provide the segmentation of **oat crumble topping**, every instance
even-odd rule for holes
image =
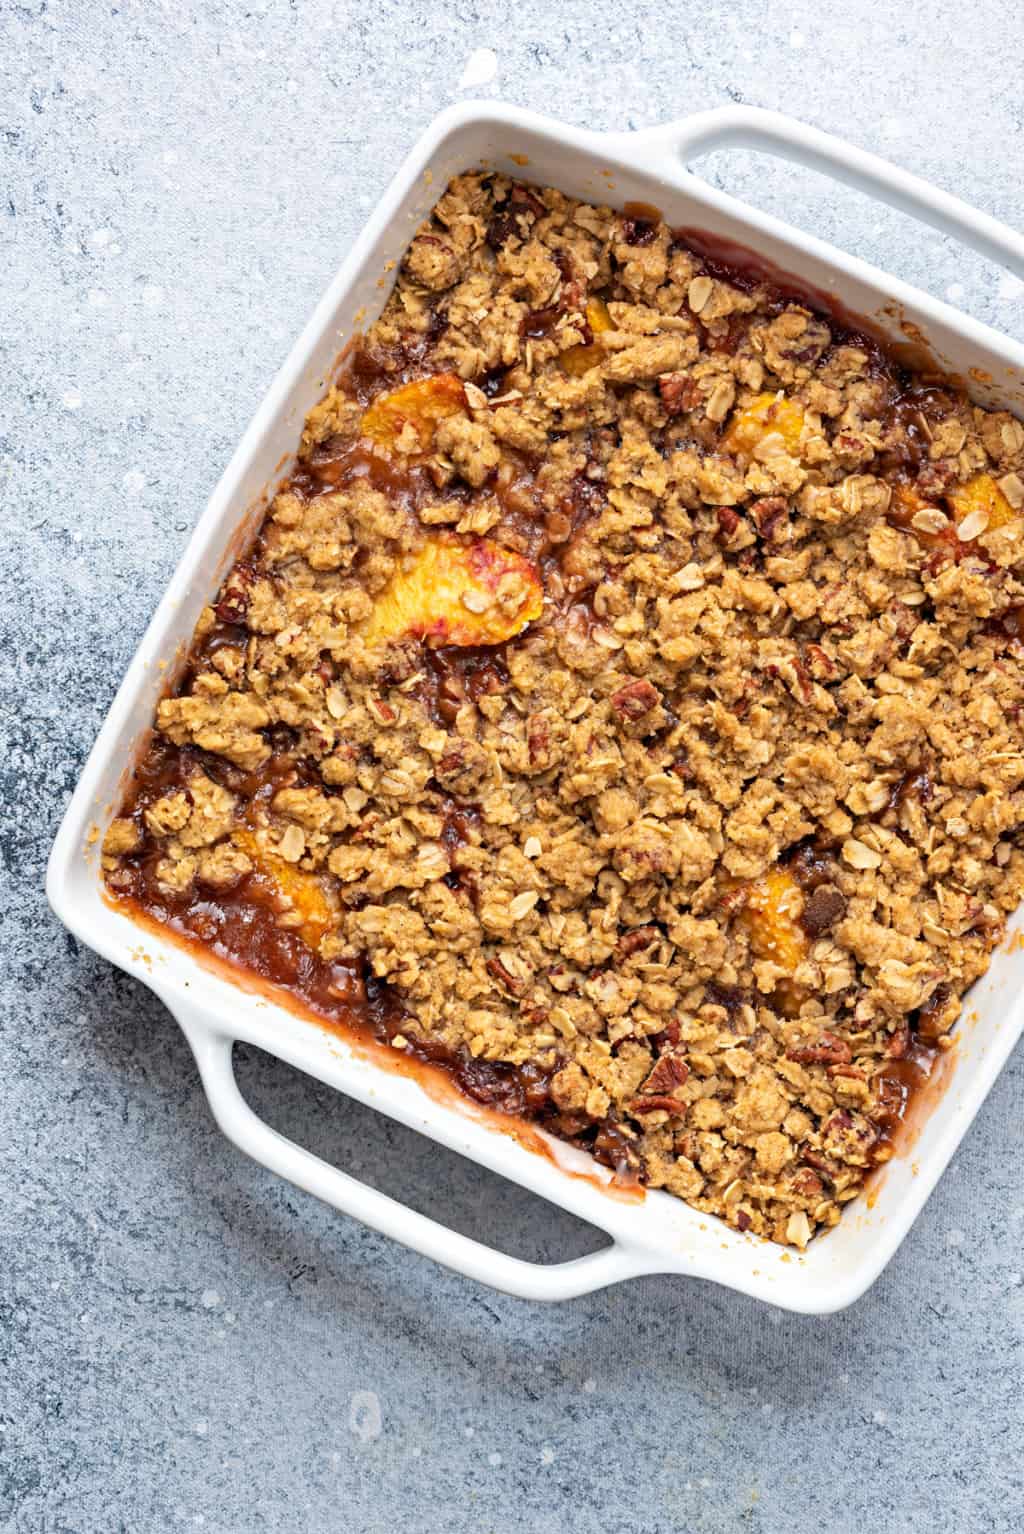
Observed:
[[[976,408],[948,382],[908,376],[873,343],[760,279],[716,264],[646,210],[618,212],[490,174],[454,180],[410,246],[389,304],[306,422],[296,471],[198,627],[187,673],[158,709],[156,736],[104,841],[106,880],[117,896],[292,989],[320,1012],[446,1067],[473,1097],[528,1118],[739,1229],[802,1247],[858,1193],[871,1167],[891,1154],[891,1132],[1023,893],[1024,427],[1010,414]]]

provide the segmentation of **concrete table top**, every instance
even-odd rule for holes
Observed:
[[[1019,1049],[912,1235],[869,1297],[831,1321],[796,1319],[692,1281],[652,1278],[548,1310],[487,1293],[339,1217],[245,1161],[213,1128],[184,1039],[148,992],[76,945],[50,917],[41,890],[47,848],[85,753],[193,522],[276,368],[407,146],[439,107],[467,95],[497,96],[601,128],[639,127],[731,100],[785,109],[890,157],[1011,223],[1021,224],[1023,34],[1004,3],[814,6],[521,0],[515,5],[279,0],[10,0],[1,7],[4,263],[0,696],[5,746],[0,760],[4,1091],[0,1095],[0,1526],[17,1531],[235,1531],[604,1534],[1012,1531],[1021,1528],[1024,1328],[1023,1056]],[[520,1255],[553,1260],[592,1249],[594,1231],[267,1059],[251,1055],[240,1068],[246,1092],[272,1122],[357,1175]],[[865,255],[1024,340],[1024,285],[930,232],[811,175],[734,153],[705,162],[715,181]]]

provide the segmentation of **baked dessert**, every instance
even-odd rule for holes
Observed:
[[[616,1170],[750,1232],[801,1248],[861,1190],[934,1062],[1024,887],[1019,831],[1024,814],[1024,427],[1010,414],[978,409],[952,381],[913,375],[846,322],[748,266],[733,269],[644,206],[617,212],[489,173],[456,177],[410,245],[384,313],[345,358],[335,383],[306,421],[294,473],[197,628],[192,650],[103,844],[105,878],[114,899],[275,983],[327,1021],[444,1068],[467,1094],[583,1146]]]

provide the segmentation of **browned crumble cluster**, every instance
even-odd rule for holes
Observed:
[[[457,177],[412,243],[388,305],[306,423],[296,472],[198,628],[187,674],[158,710],[157,733],[103,846],[107,881],[118,896],[289,989],[323,1014],[446,1067],[474,1098],[538,1121],[617,1168],[739,1228],[803,1247],[891,1152],[891,1133],[1022,893],[1024,635],[1024,427],[1008,413],[980,410],[948,384],[906,375],[872,343],[771,285],[703,258],[649,209],[608,210],[490,174]]]

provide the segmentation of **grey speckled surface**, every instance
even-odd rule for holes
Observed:
[[[879,151],[1021,224],[1023,36],[999,0],[964,7],[917,0],[897,8],[850,0],[843,7],[606,3],[345,6],[321,0],[8,1],[0,7],[4,147],[2,677],[3,1091],[0,1102],[1,1525],[17,1531],[284,1530],[523,1530],[579,1534],[928,1528],[938,1534],[1020,1528],[1024,1280],[1020,1050],[897,1260],[866,1300],[833,1321],[795,1320],[694,1282],[654,1278],[551,1310],[503,1299],[446,1274],[273,1181],[214,1132],[185,1043],[150,995],[71,942],[48,916],[41,891],[45,852],[82,758],[195,517],[287,347],[406,147],[437,108],[453,99],[473,49],[495,49],[497,76],[476,89],[600,127],[638,126],[731,99],[788,109]],[[552,1258],[590,1249],[593,1232],[260,1057],[244,1065],[245,1088],[273,1120],[366,1178],[521,1254]],[[736,189],[840,239],[1024,339],[1024,287],[936,237],[805,174],[761,167],[737,154],[708,166]]]

